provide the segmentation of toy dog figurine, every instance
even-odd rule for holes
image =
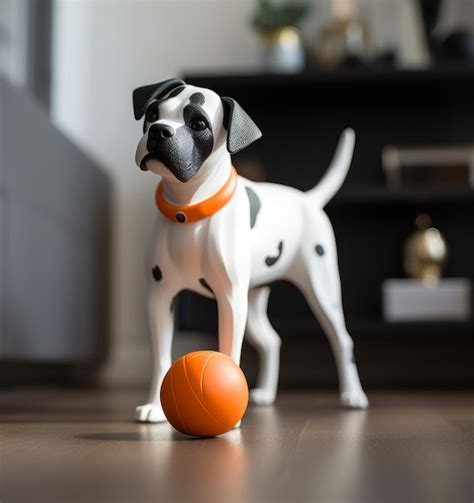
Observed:
[[[336,246],[332,227],[323,208],[342,185],[351,163],[355,139],[355,133],[350,129],[344,131],[331,166],[319,184],[306,193],[282,185],[252,182],[237,175],[230,157],[261,137],[261,131],[233,98],[219,96],[213,91],[188,85],[182,80],[173,79],[136,89],[133,94],[135,119],[144,118],[144,133],[138,144],[135,163],[144,171],[148,170],[162,177],[156,193],[158,213],[149,265],[149,314],[154,354],[154,375],[149,403],[136,408],[137,421],[158,422],[166,420],[160,404],[160,389],[164,376],[171,364],[171,350],[173,334],[173,299],[184,288],[217,300],[218,310],[219,349],[239,364],[244,335],[257,350],[261,361],[257,387],[251,391],[251,400],[257,404],[271,404],[275,399],[278,383],[280,339],[268,320],[267,307],[270,290],[266,285],[278,279],[290,280],[301,290],[328,337],[336,360],[340,386],[340,398],[343,405],[355,408],[366,408],[369,402],[361,386],[353,354],[353,342],[346,328],[342,308]]]

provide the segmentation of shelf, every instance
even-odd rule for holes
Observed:
[[[354,337],[454,337],[470,337],[474,338],[474,320],[459,322],[442,321],[420,322],[404,322],[390,323],[381,319],[373,318],[369,318],[365,320],[352,320],[349,318],[346,323],[349,331]],[[295,320],[279,320],[272,317],[272,324],[281,334],[284,338],[293,336],[302,337],[309,337],[322,331],[318,324],[314,321],[305,319]]]
[[[451,66],[427,69],[409,70],[401,70],[389,68],[385,69],[362,69],[331,71],[309,71],[298,74],[275,74],[255,73],[243,74],[231,69],[224,74],[188,75],[183,78],[196,85],[217,86],[215,87],[257,86],[304,85],[321,83],[346,82],[374,82],[378,83],[389,82],[429,82],[474,81],[474,67],[457,66]]]
[[[472,118],[474,111],[474,66],[464,67],[456,66],[422,70],[360,69],[353,71],[319,72],[315,71],[294,75],[238,74],[234,72],[209,75],[189,75],[188,83],[213,89],[220,95],[234,96],[262,128],[266,137],[249,157],[256,157],[268,171],[269,181],[291,185],[306,191],[315,184],[315,166],[327,167],[338,133],[347,125],[353,125],[360,140],[348,180],[326,208],[336,229],[349,330],[354,337],[368,342],[400,340],[399,346],[404,350],[409,338],[418,339],[421,345],[437,339],[441,347],[455,341],[474,345],[474,322],[385,323],[378,314],[381,300],[380,279],[401,274],[401,253],[404,239],[412,232],[415,214],[428,211],[447,238],[450,248],[450,273],[474,278],[472,257],[474,250],[474,235],[467,231],[474,217],[474,188],[444,184],[433,188],[391,190],[386,187],[381,162],[381,151],[385,145],[448,145],[468,144],[472,142]],[[320,340],[324,337],[318,324],[302,306],[300,298],[286,298],[287,291],[275,289],[275,302],[270,302],[271,322],[286,341],[296,336],[304,342],[316,335]],[[190,302],[187,312],[189,323],[202,318],[201,304]],[[299,169],[295,174],[289,168],[297,159]],[[355,285],[356,292],[346,292],[346,286]],[[295,122],[299,128],[290,127]]]
[[[454,337],[463,336],[474,337],[474,321],[457,322],[453,321],[405,322],[387,322],[381,319],[370,320],[348,321],[347,324],[350,330],[357,336],[369,335],[384,336],[406,336],[410,337],[415,336],[429,337],[444,336]]]
[[[384,187],[374,186],[368,186],[364,187],[357,187],[342,189],[329,204],[378,204],[406,204],[431,203],[470,204],[474,203],[474,190],[467,188],[451,188],[415,189],[391,190]]]

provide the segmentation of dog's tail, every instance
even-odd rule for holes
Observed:
[[[348,128],[343,131],[330,166],[325,174],[317,185],[306,193],[309,198],[314,199],[320,207],[324,207],[333,197],[338,191],[342,185],[345,179],[351,164],[355,142],[355,133],[353,129]]]

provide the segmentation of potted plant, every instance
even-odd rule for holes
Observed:
[[[293,73],[301,71],[304,67],[304,50],[299,27],[309,11],[309,4],[306,0],[294,1],[258,0],[252,22],[254,28],[259,33],[263,48],[260,57],[262,70]]]

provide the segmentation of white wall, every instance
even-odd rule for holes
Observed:
[[[252,67],[256,58],[256,41],[246,22],[253,4],[249,1],[181,1],[177,0],[147,1],[75,1],[57,0],[54,20],[52,116],[56,124],[102,164],[110,174],[114,185],[114,232],[112,265],[113,286],[112,313],[112,337],[116,364],[112,374],[119,368],[121,377],[132,377],[139,367],[138,375],[147,374],[149,360],[142,361],[143,348],[149,348],[144,304],[145,272],[143,263],[149,230],[155,212],[153,194],[157,181],[153,175],[141,173],[134,163],[135,148],[143,126],[133,120],[131,92],[135,87],[195,71],[209,69],[238,70]]]

